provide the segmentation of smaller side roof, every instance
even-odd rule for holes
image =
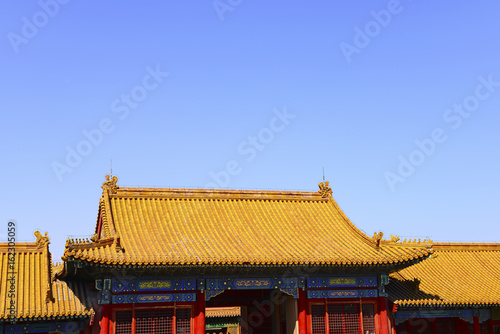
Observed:
[[[500,305],[500,243],[434,243],[434,253],[430,258],[392,274],[387,290],[391,299],[397,304],[404,307],[423,307],[427,306],[440,307],[473,306],[489,306]]]
[[[206,310],[206,316],[207,318],[228,317],[236,317],[241,315],[241,309],[238,305],[233,307],[207,307]]]
[[[94,313],[92,303],[95,299],[89,292],[83,282],[66,282],[55,279],[55,275],[63,266],[52,264],[49,248],[49,238],[36,231],[37,242],[15,243],[0,243],[0,320],[12,319],[13,315],[17,320],[26,319],[39,320],[45,318],[76,317],[89,316]]]

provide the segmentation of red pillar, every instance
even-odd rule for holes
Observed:
[[[480,328],[479,319],[478,317],[473,317],[473,333],[476,334],[481,334]]]
[[[489,328],[489,332],[490,334],[494,334],[494,330],[493,323],[492,319],[490,319],[488,320]]]
[[[378,305],[379,321],[380,321],[379,325],[380,330],[380,334],[389,334],[388,323],[386,300],[386,298],[384,297],[378,297]]]
[[[197,295],[197,301],[194,307],[194,315],[195,317],[194,322],[195,326],[194,331],[195,334],[205,334],[205,294],[202,292],[198,292]]]
[[[392,315],[390,320],[391,322],[391,328],[392,326],[391,333],[393,334],[397,334],[396,330],[396,326],[394,317]]]
[[[298,320],[299,334],[307,334],[306,310],[307,306],[306,296],[306,292],[300,289],[299,289],[298,310]]]
[[[110,309],[110,305],[108,304],[103,304],[102,307],[102,318],[100,324],[100,334],[108,334],[109,332],[109,327]]]

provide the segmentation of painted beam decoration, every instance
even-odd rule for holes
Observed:
[[[217,279],[206,279],[205,285],[206,293],[205,298],[207,301],[226,290],[235,289],[233,290],[254,289],[278,289],[296,298],[298,298],[299,279],[295,277],[293,278],[247,278],[241,279],[237,278]]]
[[[196,302],[196,293],[170,293],[168,294],[143,294],[121,295],[112,295],[112,303],[115,304],[146,303],[154,303],[177,302]]]
[[[377,282],[377,278],[374,276],[370,276],[366,277],[313,277],[307,279],[307,288],[327,288],[350,287],[363,288],[374,287],[378,286]]]
[[[377,276],[339,276],[335,277],[316,277],[308,278],[298,277],[222,278],[197,278],[161,279],[145,278],[137,280],[131,279],[125,279],[107,278],[96,280],[96,288],[101,291],[99,304],[115,303],[119,304],[128,303],[162,302],[191,301],[196,301],[196,293],[174,293],[179,291],[188,292],[205,291],[205,300],[207,301],[227,290],[277,289],[297,299],[299,289],[307,289],[308,298],[367,298],[381,295],[380,291],[366,288],[379,288]],[[333,289],[334,288],[355,288],[347,290]],[[315,290],[326,288],[331,290]],[[143,293],[134,295],[128,293]]]
[[[215,290],[238,289],[257,289],[286,288],[295,288],[298,286],[297,282],[297,278],[253,278],[235,279],[230,278],[226,279],[206,279],[206,290]]]
[[[330,298],[334,299],[343,298],[369,298],[378,297],[378,290],[374,289],[364,289],[362,290],[311,290],[307,291],[307,297],[311,299],[319,299]]]
[[[112,289],[112,293],[131,292],[163,291],[183,291],[196,290],[196,280],[194,279],[161,280],[156,279],[154,280],[113,280]]]
[[[84,329],[85,324],[83,321],[71,322],[49,323],[33,323],[29,324],[7,325],[4,332],[7,334],[33,333],[59,332],[63,333],[76,334],[80,333],[80,331]]]

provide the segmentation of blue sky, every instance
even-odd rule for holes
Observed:
[[[19,240],[32,241],[34,230],[48,231],[55,260],[61,257],[67,235],[88,236],[93,233],[103,178],[110,170],[110,159],[121,186],[298,190],[317,191],[324,168],[335,198],[350,219],[370,236],[376,231],[414,238],[429,237],[437,241],[500,241],[500,157],[498,124],[500,120],[500,37],[499,3],[491,0],[478,3],[449,1],[275,1],[115,1],[109,2],[64,0],[4,1],[0,17],[1,156],[2,160],[0,214],[5,230],[0,235],[5,240],[8,220],[16,220]]]

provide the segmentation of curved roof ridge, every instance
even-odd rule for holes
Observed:
[[[188,198],[193,197],[216,198],[220,197],[230,199],[234,198],[243,199],[252,199],[256,198],[260,199],[277,200],[283,199],[324,200],[318,192],[310,191],[259,190],[220,189],[186,188],[148,188],[126,187],[121,187],[116,190],[116,193],[110,194],[111,197],[133,196],[134,197],[166,196],[170,195],[174,197],[184,197]]]

